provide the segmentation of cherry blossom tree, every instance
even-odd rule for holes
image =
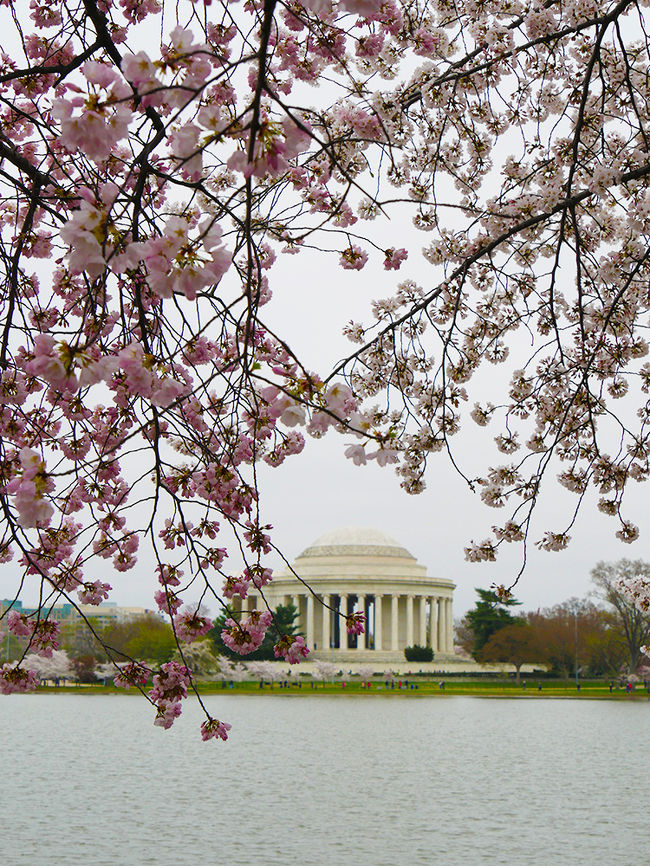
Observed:
[[[266,660],[248,662],[245,666],[249,674],[255,679],[259,679],[262,684],[265,680],[269,682],[272,688],[274,682],[284,678],[284,674],[274,662]]]
[[[220,657],[218,664],[217,679],[224,681],[228,681],[239,682],[243,681],[247,678],[248,674],[245,664],[240,663],[236,663],[224,657]]]
[[[17,601],[26,581],[41,586],[36,612],[6,611],[6,627],[27,640],[27,652],[47,656],[59,646],[54,603],[100,604],[112,591],[94,565],[126,573],[140,559],[158,578],[155,601],[171,622],[181,655],[152,675],[134,660],[115,677],[119,685],[139,687],[156,708],[156,725],[170,727],[194,681],[182,649],[213,627],[203,603],[225,611],[224,641],[244,654],[259,647],[273,618],[267,605],[239,619],[230,615],[234,597],[264,596],[273,542],[256,471],[261,461],[275,468],[302,450],[305,436],[345,433],[345,456],[357,464],[393,465],[407,493],[422,491],[428,462],[441,452],[462,472],[453,439],[465,420],[494,427],[495,462],[467,481],[487,505],[507,512],[489,538],[467,545],[468,560],[491,561],[506,542],[561,551],[590,489],[627,544],[639,535],[623,504],[628,482],[647,479],[650,365],[647,361],[650,205],[648,143],[648,52],[645,4],[628,0],[471,0],[460,7],[445,0],[243,0],[165,3],[151,0],[0,0],[3,47],[0,57],[0,248],[2,260],[0,351],[1,562],[18,564]],[[282,286],[277,262],[292,255],[308,257],[314,269],[401,272],[389,297],[373,303],[374,322],[349,322],[350,354],[331,370],[310,371],[290,349],[291,336],[269,328],[264,311]],[[558,483],[576,495],[575,508],[536,536],[531,521],[543,485]],[[35,676],[21,659],[0,671],[2,692],[31,689]],[[307,654],[302,637],[284,634],[276,644],[276,656],[295,663]],[[227,738],[227,726],[206,714],[202,736]],[[245,562],[236,576],[227,564],[233,552]],[[364,627],[355,614],[346,624],[352,633]],[[488,372],[502,364],[506,378]]]
[[[95,676],[97,680],[103,681],[104,685],[106,685],[108,680],[113,680],[116,674],[116,664],[109,662],[104,662],[97,665],[95,669]]]
[[[34,670],[38,678],[42,680],[49,680],[58,682],[60,680],[72,679],[75,675],[72,662],[65,650],[55,650],[50,657],[44,657],[35,653],[27,656],[24,662],[26,668]]]
[[[371,665],[363,665],[358,668],[357,672],[361,680],[362,685],[371,680],[374,673],[374,667]]]
[[[195,676],[200,675],[203,679],[215,674],[219,667],[219,661],[213,652],[213,647],[209,640],[205,639],[196,641],[186,646],[182,646],[182,650],[177,650],[174,656],[174,660],[179,661],[184,661],[190,668]]]
[[[334,677],[338,675],[339,671],[339,667],[334,663],[323,660],[316,660],[313,665],[312,678],[318,681],[326,682],[333,681]]]

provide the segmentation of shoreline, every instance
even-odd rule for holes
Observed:
[[[215,695],[256,695],[290,697],[354,696],[359,697],[408,698],[440,698],[467,697],[521,700],[563,700],[650,701],[650,694],[643,687],[629,693],[621,689],[610,692],[607,685],[585,685],[578,691],[573,687],[550,685],[539,690],[535,687],[523,690],[520,686],[507,684],[475,685],[445,682],[445,689],[440,689],[437,683],[418,683],[416,688],[406,687],[390,689],[374,683],[368,688],[362,688],[360,683],[346,684],[345,689],[340,683],[312,686],[308,683],[292,683],[285,688],[276,683],[272,687],[266,682],[262,688],[258,682],[235,683],[232,687],[222,688],[221,684],[210,681],[197,683],[197,690],[202,696]],[[40,686],[28,694],[132,695],[141,696],[141,692],[135,688],[127,690],[110,685],[74,684],[60,686]]]

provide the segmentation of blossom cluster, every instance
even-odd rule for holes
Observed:
[[[179,640],[190,643],[202,636],[212,629],[213,625],[212,619],[199,610],[188,607],[173,617],[173,626],[175,633]]]
[[[59,648],[59,623],[50,619],[39,619],[33,620],[25,614],[16,611],[10,610],[7,616],[7,625],[10,632],[19,637],[24,637],[28,639],[28,644],[32,651],[45,658],[51,658],[53,651]]]
[[[212,738],[219,738],[225,741],[228,739],[228,731],[232,728],[231,724],[217,720],[218,719],[209,718],[201,724],[201,735],[203,740],[206,741]]]
[[[14,693],[23,693],[29,691],[33,691],[36,687],[38,680],[37,673],[33,670],[26,670],[17,665],[12,667],[10,663],[5,663],[0,670],[0,694],[8,695]]]
[[[294,664],[298,663],[309,655],[309,649],[306,647],[303,636],[286,635],[282,635],[274,647],[274,654],[276,658],[282,658],[290,664]]]
[[[231,618],[226,619],[221,634],[224,644],[232,651],[242,655],[248,654],[258,649],[264,639],[266,632],[272,621],[272,614],[268,611],[253,610],[242,621],[237,621]]]
[[[160,671],[153,676],[153,688],[148,692],[149,697],[156,707],[157,711],[154,724],[165,729],[170,728],[175,720],[182,713],[181,701],[187,697],[187,689],[191,682],[189,669],[185,666],[173,661],[162,665]]]
[[[152,673],[151,669],[140,663],[134,662],[131,662],[120,665],[118,671],[115,675],[113,681],[116,687],[128,690],[132,686],[141,686],[145,685]]]

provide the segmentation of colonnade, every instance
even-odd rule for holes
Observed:
[[[304,593],[281,597],[282,604],[292,601],[298,612],[298,630],[304,634],[307,647],[311,650],[378,651],[400,651],[415,644],[432,647],[433,651],[447,654],[453,652],[452,598],[414,592],[408,593],[363,594],[356,592],[345,594],[322,594],[317,601],[312,593]],[[358,611],[364,613],[367,625],[365,634],[357,636],[346,634],[343,617]],[[243,610],[256,606],[253,598],[244,601]]]

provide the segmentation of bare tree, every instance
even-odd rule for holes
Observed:
[[[599,562],[591,572],[591,578],[597,589],[599,595],[613,610],[616,620],[624,635],[627,649],[629,673],[635,673],[643,657],[642,647],[647,644],[650,636],[650,615],[634,604],[625,588],[640,580],[647,585],[650,583],[650,564],[639,560],[622,559],[615,563]]]

